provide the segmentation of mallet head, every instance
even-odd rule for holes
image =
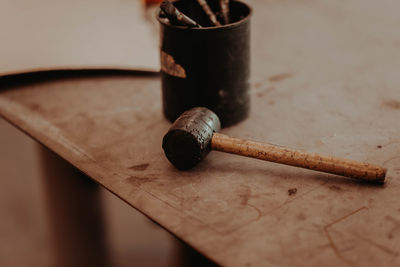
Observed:
[[[203,107],[195,107],[183,113],[173,124],[163,139],[163,148],[166,156],[171,163],[177,168],[183,170],[189,169],[193,167],[203,159],[208,154],[211,149],[211,140],[214,132],[220,131],[220,123],[219,119],[215,113],[208,109]]]

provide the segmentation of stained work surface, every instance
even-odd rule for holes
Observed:
[[[157,77],[119,76],[54,79],[21,86],[10,85],[0,92],[0,114],[69,161],[117,195],[220,264],[231,266],[260,266],[269,264],[283,266],[337,266],[343,264],[353,266],[395,266],[400,264],[400,205],[398,198],[400,191],[400,97],[399,54],[400,37],[396,31],[400,21],[393,3],[385,5],[386,1],[347,1],[344,5],[332,1],[251,1],[255,11],[253,21],[252,111],[248,120],[221,132],[234,136],[259,140],[314,152],[381,164],[388,168],[387,181],[383,187],[363,184],[345,178],[214,152],[192,171],[180,172],[174,169],[164,157],[161,147],[161,138],[171,125],[161,115],[160,83]]]

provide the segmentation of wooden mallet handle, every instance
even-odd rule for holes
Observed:
[[[325,156],[312,153],[307,153],[303,151],[287,148],[280,146],[265,143],[261,143],[242,139],[229,137],[229,136],[214,132],[211,142],[211,148],[214,150],[250,157],[267,161],[319,171],[329,173],[375,182],[384,182],[386,172],[386,168],[371,164],[329,156]]]

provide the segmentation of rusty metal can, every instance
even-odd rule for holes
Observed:
[[[250,26],[251,8],[243,2],[230,0],[230,23],[222,26],[215,26],[207,25],[207,19],[196,0],[178,0],[173,3],[180,11],[206,27],[194,28],[172,25],[157,11],[157,18],[160,23],[160,52],[163,111],[166,118],[173,122],[181,113],[193,107],[200,106],[206,107],[214,111],[220,119],[222,127],[232,126],[248,117],[250,106],[249,82],[250,74]]]

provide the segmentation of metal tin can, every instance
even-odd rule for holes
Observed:
[[[163,111],[167,119],[173,121],[178,118],[181,113],[193,107],[200,106],[207,107],[216,113],[220,119],[222,127],[231,126],[243,120],[248,116],[250,107],[249,81],[250,75],[250,24],[251,8],[243,2],[230,0],[230,17],[231,23],[221,26],[194,28],[172,25],[160,16],[160,12],[157,12],[157,18],[160,23],[160,52]],[[206,24],[206,19],[196,0],[180,0],[173,3],[181,11],[202,25]]]

